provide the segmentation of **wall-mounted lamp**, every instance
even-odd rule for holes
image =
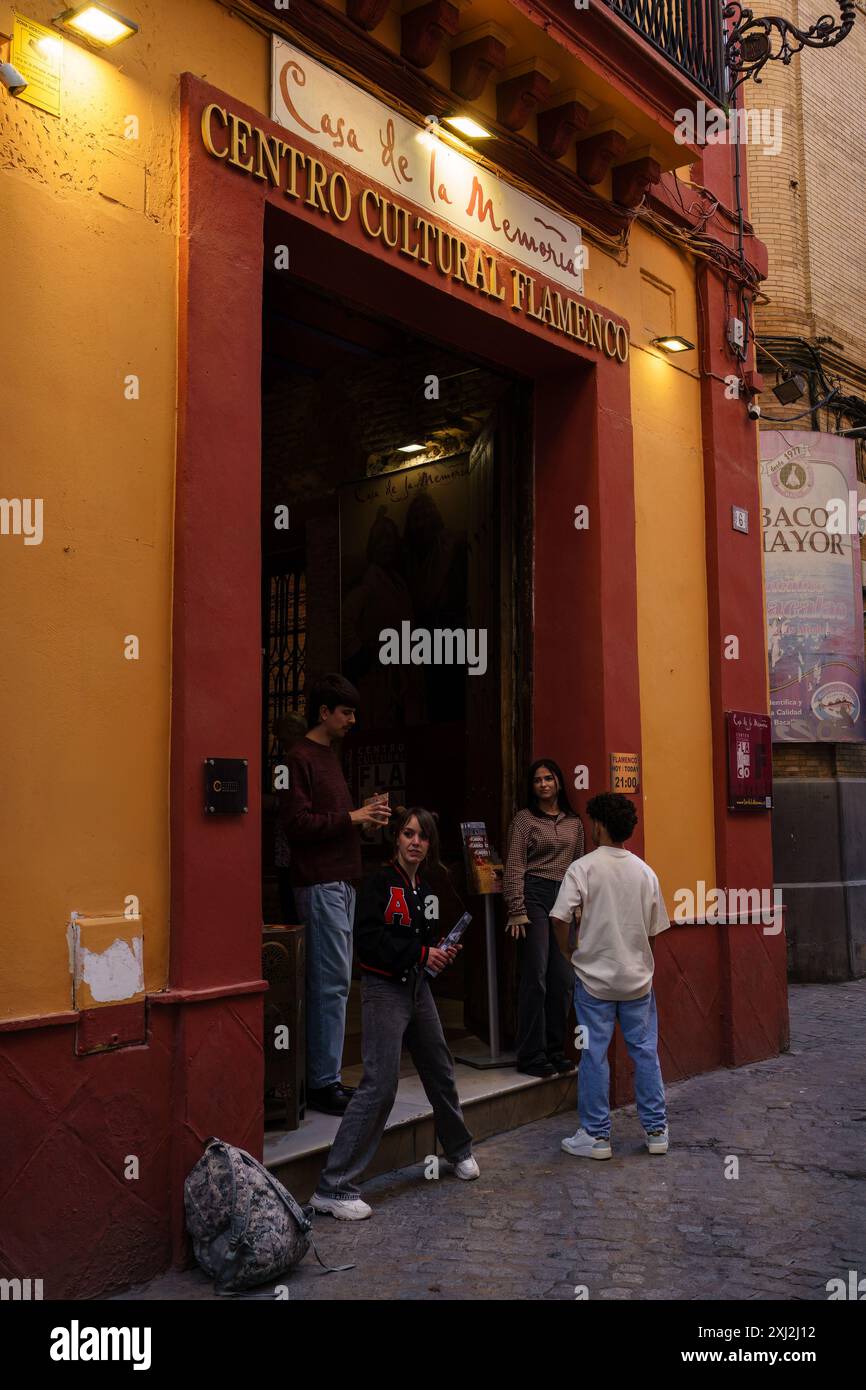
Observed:
[[[695,345],[680,335],[667,335],[662,337],[657,337],[652,340],[653,345],[668,353],[679,353],[694,350]]]
[[[772,388],[774,396],[782,405],[792,404],[800,400],[805,394],[808,383],[806,378],[798,373],[785,378]]]
[[[722,12],[722,21],[729,21],[725,41],[725,57],[731,80],[728,97],[751,76],[759,84],[763,81],[759,75],[767,62],[780,60],[786,66],[805,48],[826,49],[834,46],[846,38],[854,25],[857,5],[854,0],[835,0],[840,12],[839,22],[825,14],[807,29],[799,29],[790,19],[779,16],[755,16],[752,9],[744,7],[740,0],[731,0]]]
[[[61,14],[55,22],[78,37],[85,39],[94,45],[102,47],[113,46],[139,32],[139,25],[101,3],[92,1],[78,5]]]
[[[492,133],[481,125],[471,117],[458,115],[442,116],[442,122],[454,129],[460,136],[471,140],[492,138]]]

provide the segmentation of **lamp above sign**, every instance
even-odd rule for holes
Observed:
[[[584,251],[580,228],[457,150],[437,135],[435,121],[423,129],[279,37],[272,37],[272,119],[312,145],[398,193],[402,199],[500,250],[506,256],[577,294],[583,294]]]

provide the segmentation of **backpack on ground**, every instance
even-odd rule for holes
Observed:
[[[298,1264],[311,1246],[323,1268],[333,1273],[320,1259],[311,1238],[311,1219],[281,1183],[249,1153],[215,1138],[207,1139],[205,1151],[184,1181],[184,1202],[187,1226],[191,1235],[196,1260],[216,1284],[217,1292],[238,1291],[272,1281]]]

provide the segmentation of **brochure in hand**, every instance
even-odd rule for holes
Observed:
[[[457,945],[461,939],[472,919],[471,914],[465,912],[455,924],[444,939],[438,943],[438,949],[446,949]],[[426,966],[424,972],[435,978],[441,972]]]

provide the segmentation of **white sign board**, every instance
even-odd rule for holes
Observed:
[[[531,270],[567,288],[572,294],[583,294],[583,253],[580,228],[465,156],[430,129],[413,123],[276,35],[272,42],[272,119],[302,139],[390,190],[398,197],[494,248]]]

